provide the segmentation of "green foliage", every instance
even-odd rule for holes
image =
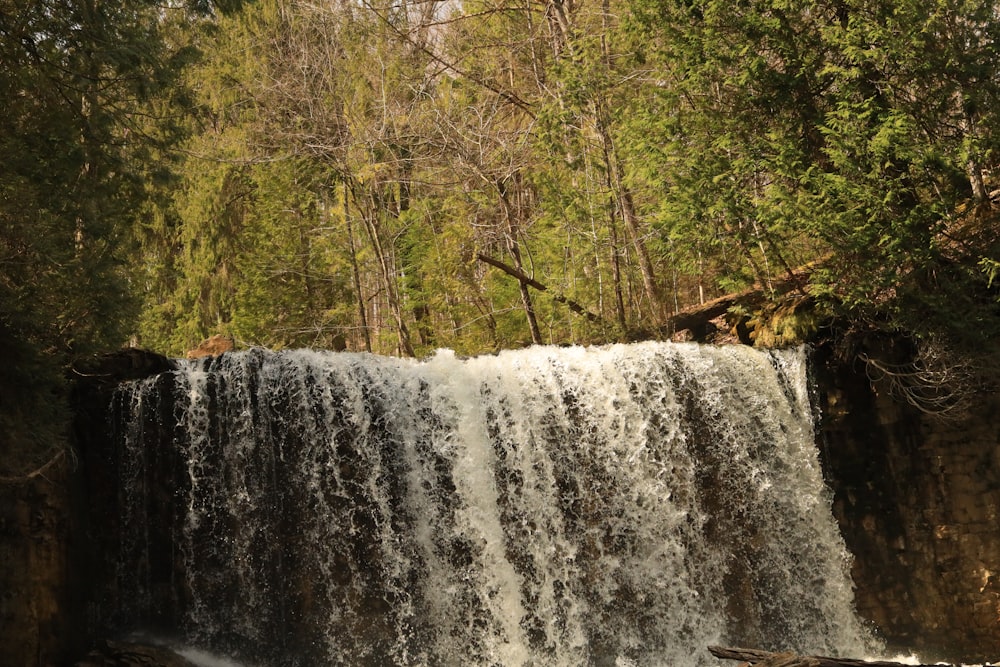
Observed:
[[[0,147],[5,157],[0,170],[0,342],[6,363],[0,381],[0,454],[3,468],[16,474],[31,468],[63,446],[65,405],[63,375],[74,358],[126,342],[137,302],[131,298],[129,250],[148,196],[143,177],[156,173],[149,163],[167,129],[143,103],[168,90],[184,56],[163,40],[160,5],[142,0],[111,3],[65,0],[44,3],[4,0],[0,4],[0,95],[4,101],[4,122],[0,127]]]
[[[986,276],[988,281],[988,287],[992,287],[1000,274],[1000,262],[990,258],[982,258],[979,263],[980,268]]]
[[[952,215],[965,201],[984,201],[983,181],[995,158],[996,128],[998,23],[994,9],[963,2],[803,3],[780,0],[737,6],[715,2],[634,1],[631,29],[647,37],[641,59],[662,71],[679,103],[668,123],[640,119],[641,134],[656,132],[669,141],[669,150],[650,152],[664,189],[657,226],[683,248],[713,255],[720,284],[740,275],[766,285],[771,278],[807,260],[824,257],[823,266],[812,274],[812,292],[841,309],[860,314],[878,308],[919,335],[958,334],[981,309],[967,297],[957,301],[927,296],[952,290],[935,276],[949,275],[962,286],[952,294],[983,294],[983,287],[954,266],[968,264],[970,257],[957,257],[948,233]],[[995,230],[972,241],[980,254],[996,240]],[[969,310],[963,314],[947,304],[963,303]],[[744,269],[731,265],[734,256],[745,260]]]
[[[256,184],[254,209],[247,217],[246,228],[240,236],[240,252],[236,253],[235,272],[240,278],[233,298],[232,332],[240,341],[266,341],[273,346],[310,346],[330,348],[335,345],[335,339],[350,322],[338,304],[350,303],[349,261],[337,236],[332,202],[324,201],[311,184],[300,180],[304,171],[299,164],[289,162],[258,165],[253,170]]]
[[[534,5],[430,2],[408,12],[396,3],[192,3],[165,9],[137,0],[114,6],[65,1],[53,12],[16,0],[1,0],[2,89],[12,123],[0,133],[4,264],[0,320],[13,347],[68,355],[134,336],[140,344],[179,355],[213,333],[232,334],[241,344],[335,347],[422,356],[443,345],[468,354],[537,342],[603,342],[661,330],[669,313],[754,284],[776,300],[789,273],[811,262],[809,292],[824,314],[836,311],[970,346],[996,328],[997,236],[989,193],[998,153],[1000,23],[993,6],[967,0],[823,1],[621,0]],[[805,336],[820,315],[765,310],[759,342],[782,343]],[[143,300],[138,318],[122,294]]]
[[[754,345],[767,348],[776,348],[800,345],[814,339],[821,326],[830,319],[831,314],[813,299],[800,296],[795,296],[773,304],[768,304],[758,310],[748,319],[747,323]]]

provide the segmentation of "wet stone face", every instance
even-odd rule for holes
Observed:
[[[936,419],[892,398],[855,368],[827,362],[818,364],[822,421],[823,463],[835,494],[834,511],[854,560],[853,571],[859,613],[875,625],[892,650],[918,653],[923,660],[975,663],[996,660],[1000,652],[1000,635],[995,631],[1000,614],[1000,597],[994,573],[1000,570],[1000,469],[996,453],[1000,435],[1000,401],[995,393],[983,392],[975,400],[976,409],[955,420]]]
[[[355,664],[414,664],[458,650],[485,662],[516,644],[542,664],[627,659],[642,663],[639,645],[664,653],[679,638],[696,645],[707,618],[737,643],[765,645],[764,626],[795,628],[763,601],[783,590],[766,571],[772,531],[761,518],[786,511],[752,499],[759,490],[781,488],[760,462],[774,439],[725,423],[723,405],[760,406],[758,380],[713,376],[728,360],[645,347],[638,362],[625,355],[600,360],[528,356],[466,366],[443,359],[417,366],[383,360],[341,366],[255,351],[183,363],[133,350],[81,368],[77,431],[78,468],[48,471],[34,486],[0,486],[0,556],[12,566],[0,573],[4,624],[19,639],[0,647],[0,664],[72,661],[87,651],[89,635],[108,636],[136,625],[257,656],[297,653],[300,664],[325,660],[336,643]],[[888,399],[854,366],[831,367],[815,363],[823,472],[834,494],[833,511],[851,553],[858,611],[897,652],[916,652],[925,660],[980,662],[1000,655],[996,624],[1000,616],[998,510],[1000,503],[1000,406],[995,395],[981,394],[975,412],[955,422],[937,422]],[[788,405],[795,372],[772,385]],[[122,378],[133,381],[112,400],[106,393]],[[659,632],[666,609],[671,632]],[[742,374],[763,378],[760,365]]]

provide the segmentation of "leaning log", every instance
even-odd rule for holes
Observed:
[[[549,291],[549,287],[514,267],[508,265],[501,261],[482,253],[477,253],[477,258],[481,261],[497,268],[518,280],[521,284],[529,286],[541,292],[548,292],[554,300],[569,307],[571,311],[585,317],[591,322],[598,323],[603,320],[600,316],[590,311],[577,302],[561,294]]]
[[[756,649],[709,646],[708,650],[717,658],[739,661],[757,667],[959,667],[955,665],[949,665],[942,663],[937,663],[933,665],[908,665],[904,663],[888,661],[868,661],[856,659],[838,658],[819,656],[800,656],[793,653],[775,653]]]

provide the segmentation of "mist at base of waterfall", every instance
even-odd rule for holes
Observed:
[[[422,361],[349,353],[252,350],[184,364],[169,380],[151,379],[124,386],[118,398],[123,454],[120,574],[121,616],[140,625],[150,618],[194,644],[258,667],[289,665],[667,665],[674,667],[717,665],[707,645],[737,645],[810,654],[856,656],[872,653],[873,643],[854,612],[849,558],[830,510],[814,439],[805,349],[774,351],[663,342],[599,347],[539,347],[462,360],[446,350]],[[153,440],[173,449],[170,455],[149,450]],[[172,475],[170,493],[150,491]],[[177,459],[171,470],[156,470],[160,461]],[[149,530],[167,516],[170,530]]]

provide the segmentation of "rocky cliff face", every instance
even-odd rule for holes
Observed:
[[[917,652],[924,658],[976,662],[1000,659],[1000,395],[983,390],[961,421],[942,421],[901,403],[869,380],[861,363],[837,361],[828,349],[820,348],[816,353],[818,393],[822,415],[820,438],[826,475],[835,493],[835,513],[853,555],[858,609],[892,648]],[[103,468],[101,448],[111,446],[106,429],[107,389],[120,374],[122,379],[156,373],[170,367],[162,357],[130,353],[109,358],[81,386],[77,432],[82,466],[75,468],[63,460],[33,479],[0,486],[0,622],[5,640],[0,643],[0,665],[63,665],[86,653],[88,639],[103,623],[96,615],[95,590],[85,585],[96,580],[101,544],[114,540],[102,527],[89,524],[84,507],[115,504],[106,487],[110,471]]]
[[[113,387],[120,381],[157,374],[172,367],[170,359],[135,349],[96,358],[76,369],[74,442],[43,467],[23,478],[0,479],[0,638],[0,665],[15,667],[44,667],[73,664],[91,648],[91,643],[100,626],[95,598],[102,569],[101,545],[114,538],[93,519],[101,516],[92,509],[113,507],[102,466],[111,445],[106,422],[107,408]]]
[[[835,361],[826,349],[817,353],[817,376],[822,417],[821,442],[825,471],[835,494],[835,513],[854,559],[853,575],[857,588],[857,605],[861,615],[872,622],[891,649],[916,652],[925,659],[972,662],[995,661],[1000,657],[1000,398],[995,391],[981,390],[973,394],[969,410],[954,420],[933,416],[891,396],[885,383],[871,383],[863,363]]]
[[[44,469],[44,473],[20,480],[0,482],[0,618],[3,639],[0,643],[0,665],[48,666],[65,664],[74,655],[79,655],[84,646],[83,630],[74,614],[66,612],[73,607],[77,591],[72,582],[79,579],[70,554],[70,546],[75,540],[70,467],[63,456]]]

